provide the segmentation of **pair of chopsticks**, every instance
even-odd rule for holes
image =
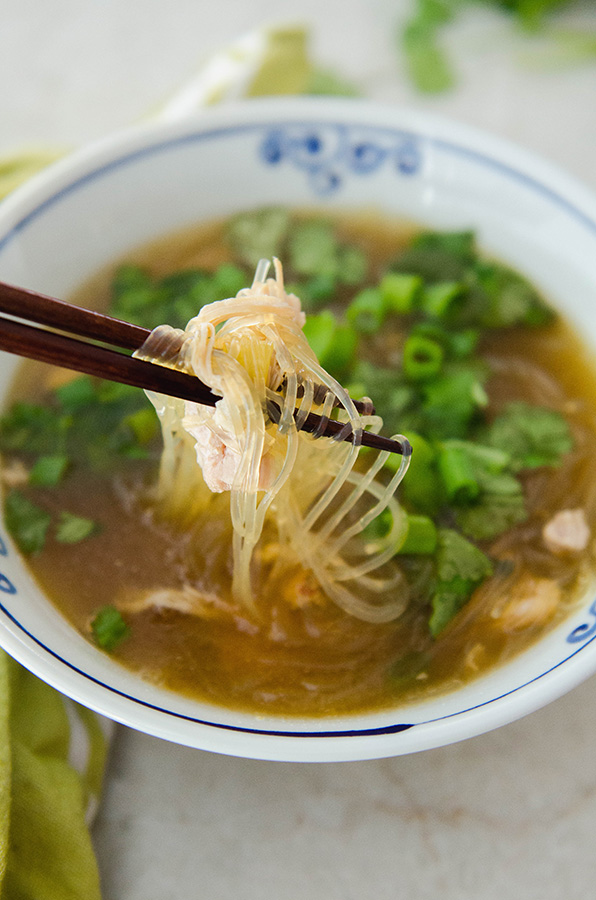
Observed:
[[[61,334],[0,316],[0,349],[13,354],[74,370],[93,376],[130,385],[213,407],[220,398],[194,376],[146,361],[91,342],[96,341],[126,350],[138,350],[150,335],[150,331],[136,325],[35,292],[0,282],[0,312],[68,333]],[[409,445],[364,431],[361,444],[377,449],[408,455],[411,451]],[[309,433],[322,433],[329,438],[346,426],[334,420],[323,421],[321,417],[310,413],[300,428]],[[81,341],[67,334],[88,339]],[[347,434],[343,439],[351,440],[353,435]]]

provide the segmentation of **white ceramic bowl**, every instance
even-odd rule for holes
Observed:
[[[352,100],[287,99],[250,102],[213,111],[185,124],[143,127],[108,139],[55,165],[0,205],[0,279],[65,298],[86,278],[139,244],[193,223],[269,203],[328,210],[369,208],[436,228],[475,228],[483,248],[521,270],[535,282],[596,348],[596,200],[582,187],[545,162],[491,136],[421,114]],[[135,728],[183,744],[239,756],[294,761],[335,761],[391,756],[444,745],[483,732],[520,717],[566,692],[596,670],[596,604],[590,592],[569,619],[516,659],[460,689],[433,700],[366,715],[305,719],[249,715],[193,701],[144,682],[79,636],[40,592],[4,530],[0,539],[0,643],[11,654],[47,682],[86,705]],[[18,360],[1,355],[2,392],[6,391]]]

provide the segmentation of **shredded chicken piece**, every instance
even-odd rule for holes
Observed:
[[[486,655],[486,647],[481,643],[476,643],[467,651],[465,658],[465,667],[470,670],[476,672],[480,670],[484,663]]]
[[[558,584],[552,579],[536,577],[526,574],[514,585],[510,597],[501,609],[497,609],[493,612],[493,616],[501,630],[505,632],[514,632],[528,628],[544,626],[553,617],[561,601],[562,591]]]
[[[562,510],[556,513],[545,525],[542,532],[544,542],[550,551],[557,555],[563,555],[579,553],[586,549],[591,537],[591,531],[586,519],[584,510],[580,508],[572,510]]]
[[[284,599],[290,606],[300,608],[314,604],[321,604],[325,602],[325,597],[320,587],[311,573],[304,571],[299,571],[292,577],[287,582],[284,586],[283,593]]]
[[[22,486],[28,483],[29,479],[29,470],[22,461],[16,459],[3,464],[0,477],[3,483],[9,488],[14,488]]]
[[[130,614],[139,614],[148,610],[170,610],[186,615],[195,616],[203,619],[216,618],[224,614],[228,608],[216,594],[199,591],[185,584],[181,589],[171,588],[163,588],[155,590],[141,591],[131,595],[127,592],[126,599],[116,601],[117,608],[122,612]]]
[[[187,415],[185,422],[187,431],[196,441],[195,447],[198,462],[201,467],[206,484],[210,491],[219,493],[232,490],[240,459],[240,453],[218,436],[203,423],[193,424],[192,417]],[[214,421],[220,411],[216,408],[213,415]]]

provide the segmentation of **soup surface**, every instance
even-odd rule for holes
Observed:
[[[366,215],[329,223],[306,213],[292,219],[282,210],[264,210],[230,221],[194,229],[146,248],[83,287],[74,300],[152,328],[165,321],[182,328],[202,304],[232,295],[251,282],[255,259],[278,252],[285,264],[286,280],[301,298],[308,315],[306,332],[322,363],[356,396],[370,395],[387,424],[384,433],[404,432],[413,445],[412,465],[397,495],[409,518],[406,542],[395,550],[410,592],[406,612],[394,621],[374,624],[347,614],[325,597],[311,571],[268,569],[268,555],[275,552],[275,523],[267,524],[255,556],[256,614],[237,604],[231,594],[231,530],[228,493],[215,494],[207,515],[186,522],[165,517],[152,499],[161,447],[158,419],[143,393],[28,363],[22,367],[1,430],[6,521],[40,585],[73,626],[145,678],[188,695],[233,708],[313,716],[374,709],[448,689],[513,656],[566,616],[593,571],[592,536],[596,521],[596,376],[574,332],[547,308],[530,285],[506,267],[478,256],[471,234],[429,235]],[[189,587],[210,597],[204,615],[189,614],[182,604],[148,603],[142,598],[174,590],[179,599]]]

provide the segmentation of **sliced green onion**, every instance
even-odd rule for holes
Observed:
[[[156,437],[159,431],[159,421],[152,406],[148,406],[128,416],[124,420],[125,424],[129,426],[138,442],[143,445],[147,445]]]
[[[405,342],[403,350],[403,371],[407,378],[417,381],[432,378],[440,372],[444,357],[444,349],[439,343],[421,335],[410,335]]]
[[[475,350],[479,342],[480,334],[477,329],[470,328],[459,331],[451,332],[449,336],[449,349],[452,356],[458,359],[462,359],[471,355]]]
[[[98,530],[97,523],[90,519],[77,516],[64,510],[60,515],[60,520],[56,529],[56,540],[60,543],[72,544],[80,542],[90,536]]]
[[[436,468],[436,452],[429,442],[420,435],[411,431],[406,431],[405,435],[412,446],[412,455],[409,468],[400,488],[404,500],[409,506],[418,511],[434,516],[442,505],[444,494],[442,483]],[[393,467],[395,454],[391,454],[385,466]]]
[[[234,297],[242,288],[246,286],[246,276],[244,272],[240,267],[230,263],[222,263],[213,274],[212,279],[213,285],[215,292],[223,298]]]
[[[440,282],[426,287],[422,296],[422,307],[429,316],[440,319],[447,317],[457,299],[462,295],[463,289],[462,285],[458,282]]]
[[[346,318],[353,327],[365,334],[372,334],[378,332],[384,320],[385,310],[382,294],[379,288],[366,288],[358,293],[353,299],[346,311]]]
[[[321,313],[307,317],[304,327],[304,334],[311,348],[319,360],[323,358],[331,346],[338,324],[335,315],[329,310],[323,310]]]
[[[382,301],[386,311],[398,314],[410,313],[414,308],[422,286],[422,280],[419,276],[393,272],[389,272],[383,276],[379,285],[382,297]]]
[[[110,651],[114,650],[130,633],[130,629],[123,619],[121,614],[117,608],[113,606],[104,606],[97,614],[91,624],[92,631],[96,642],[103,649]]]
[[[458,505],[464,505],[470,503],[478,497],[480,489],[472,459],[464,447],[460,446],[449,446],[441,445],[437,459],[438,467],[446,492],[448,500],[452,503]]]
[[[334,335],[332,344],[325,356],[322,364],[330,373],[336,377],[341,377],[349,368],[355,357],[358,337],[356,332],[348,325],[339,323]]]
[[[348,325],[339,323],[334,314],[329,310],[323,310],[320,314],[308,316],[304,328],[304,333],[312,349],[322,366],[336,376],[344,373],[351,363],[355,354],[357,342],[357,333]]]
[[[434,553],[437,547],[438,535],[437,529],[431,518],[423,515],[408,515],[408,528],[404,542],[398,550],[399,554],[429,555]]]

